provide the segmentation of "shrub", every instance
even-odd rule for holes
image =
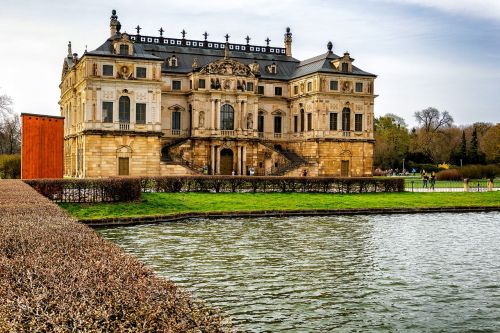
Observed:
[[[0,178],[9,179],[16,179],[20,178],[21,172],[21,159],[20,155],[0,155]]]
[[[34,191],[21,181],[6,180],[0,182],[0,297],[0,331],[5,332],[208,332],[232,332],[230,324],[219,312],[193,300],[187,293],[168,280],[159,277],[132,256],[122,252],[119,247],[102,239],[95,231],[71,218],[67,213]]]
[[[447,170],[443,170],[437,173],[436,175],[436,179],[438,180],[455,181],[459,181],[463,179],[463,178],[459,170],[455,169],[451,169]]]
[[[51,200],[58,202],[75,202],[84,203],[107,202],[126,202],[139,200],[141,196],[141,179],[137,178],[110,178],[106,179],[38,179],[26,180],[24,181],[40,193]]]
[[[460,169],[460,172],[463,178],[473,179],[494,178],[500,175],[500,165],[491,164],[489,165],[467,165]]]
[[[225,192],[310,192],[343,193],[390,192],[399,192],[404,191],[404,178],[373,178],[363,177],[355,178],[321,177],[239,176],[167,176],[165,177],[158,177],[94,179],[87,179],[27,180],[26,182],[46,197],[58,202],[78,202],[82,203],[132,201],[140,199],[141,192]]]

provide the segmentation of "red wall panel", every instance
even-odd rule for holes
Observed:
[[[32,114],[22,114],[22,144],[21,179],[46,178],[63,178],[63,156],[64,134],[64,118],[52,116]]]

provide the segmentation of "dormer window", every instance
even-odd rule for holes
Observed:
[[[125,44],[121,44],[120,47],[120,55],[129,55],[129,46]]]
[[[169,57],[168,60],[168,66],[171,67],[177,67],[178,65],[178,60],[174,54],[173,56]]]
[[[271,74],[277,74],[277,67],[276,63],[273,62],[271,65],[267,66],[267,71]]]
[[[342,72],[344,73],[348,73],[349,71],[349,64],[347,63],[342,63]]]

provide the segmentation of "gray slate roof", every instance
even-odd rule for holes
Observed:
[[[302,61],[302,62],[292,57],[281,54],[274,54],[254,52],[249,52],[230,50],[230,58],[245,64],[256,62],[260,65],[261,79],[288,80],[311,74],[318,72],[331,73],[340,73],[332,67],[330,61],[341,58],[330,51],[312,58]],[[224,49],[214,49],[176,45],[168,45],[149,43],[143,43],[136,41],[134,44],[134,55],[125,57],[154,60],[163,60],[162,68],[162,72],[169,73],[173,73],[186,74],[193,71],[192,65],[196,57],[199,69],[210,63],[224,58]],[[112,41],[120,36],[116,34],[95,50],[86,53],[87,55],[106,56],[123,57],[112,52]],[[377,76],[353,66],[353,72],[346,75]],[[170,67],[166,60],[174,55],[178,60],[178,67]],[[265,68],[274,62],[277,66],[277,74],[268,73]]]

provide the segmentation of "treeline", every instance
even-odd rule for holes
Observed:
[[[441,112],[435,108],[430,107],[414,113],[418,125],[410,130],[403,118],[390,113],[375,119],[375,138],[374,167],[385,170],[390,169],[398,169],[402,171],[403,159],[405,160],[405,169],[411,171],[414,167],[418,171],[422,168],[426,170],[435,169],[437,165],[445,163],[457,166],[489,164],[500,164],[500,124],[478,122],[468,126],[456,126],[452,116],[446,111]]]

